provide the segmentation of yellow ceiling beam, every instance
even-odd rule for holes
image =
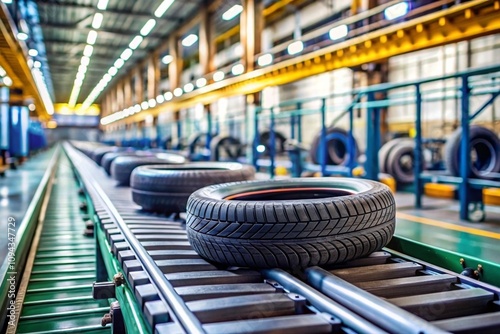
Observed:
[[[211,103],[221,98],[237,95],[244,95],[262,91],[266,87],[286,84],[308,77],[340,68],[358,66],[366,63],[375,62],[395,56],[500,32],[500,7],[497,1],[476,0],[458,5],[451,8],[427,15],[405,22],[367,33],[361,36],[277,63],[273,65],[218,82],[184,95],[173,101],[139,113],[113,124],[140,122],[150,115],[155,116],[162,112],[175,111],[193,106],[199,103],[206,104]]]

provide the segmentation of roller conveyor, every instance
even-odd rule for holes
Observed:
[[[380,333],[441,333],[449,331],[457,333],[496,332],[500,329],[499,289],[389,250],[376,252],[367,257],[330,268],[310,268],[305,271],[291,274],[279,269],[257,270],[238,268],[225,268],[205,261],[189,245],[182,218],[146,214],[132,201],[130,188],[118,187],[96,164],[69,145],[65,145],[66,151],[89,197],[90,211],[95,210],[96,224],[94,231],[98,246],[97,267],[97,281],[107,281],[121,271],[125,279],[117,283],[94,287],[94,297],[104,290],[105,297],[117,297],[120,303],[111,305],[113,316],[108,319],[114,333],[119,333],[128,322],[119,315],[135,309],[140,316],[141,330],[128,328],[128,332],[175,333]],[[90,259],[93,249],[83,242],[76,250],[82,254],[82,259]],[[63,244],[49,248],[62,256],[69,250]],[[64,261],[74,261],[69,258],[60,258]],[[109,305],[107,298],[101,301]]]

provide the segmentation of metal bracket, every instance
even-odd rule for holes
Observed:
[[[110,304],[110,312],[104,315],[101,321],[101,325],[104,327],[109,324],[111,324],[112,330],[112,334],[126,334],[124,318],[118,301],[116,301]]]
[[[92,289],[92,295],[94,299],[98,300],[103,299],[116,298],[116,287],[119,286],[124,285],[126,281],[122,273],[118,273],[113,276],[113,281],[107,282],[94,282]]]
[[[287,296],[289,298],[295,303],[295,308],[296,314],[302,314],[306,313],[307,305],[307,299],[304,297],[298,294],[292,293],[288,293]]]
[[[267,279],[263,281],[266,283],[272,286],[277,290],[274,292],[280,293],[284,293],[285,291],[282,285],[273,280],[269,280]]]
[[[481,279],[483,272],[483,268],[481,264],[479,264],[477,265],[477,269],[474,269],[470,267],[467,267],[466,264],[465,260],[462,258],[461,257],[460,262],[461,264],[463,269],[464,269],[460,274],[464,276],[473,278],[479,280]]]

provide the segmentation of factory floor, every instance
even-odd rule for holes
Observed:
[[[497,263],[499,262],[498,254],[500,254],[500,207],[486,206],[486,220],[480,223],[463,221],[459,219],[459,201],[423,197],[423,208],[419,210],[414,208],[414,195],[410,193],[397,193],[395,197],[397,205],[397,217],[396,234],[414,240],[427,244],[476,257],[485,260]]]
[[[12,227],[9,223],[14,217],[16,231],[18,230],[41,180],[46,170],[54,151],[53,149],[40,153],[34,156],[25,162],[15,170],[7,169],[5,177],[0,178],[0,236],[7,236],[8,227]],[[0,240],[0,259],[5,259],[7,252],[7,237],[2,237]]]

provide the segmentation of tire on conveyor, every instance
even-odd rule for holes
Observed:
[[[184,212],[188,198],[195,191],[206,186],[221,183],[251,180],[255,177],[255,170],[252,166],[235,163],[207,162],[191,163],[180,166],[169,165],[151,166],[143,166],[134,170],[131,176],[130,183],[132,190],[133,201],[139,205],[145,210],[163,213],[167,213]]]
[[[347,147],[348,147],[349,137],[346,130],[336,127],[331,127],[326,129],[326,136],[336,136],[326,141],[326,165],[347,165],[350,159]],[[310,157],[312,162],[316,164],[320,164],[320,147],[321,131],[313,140],[310,151]],[[359,153],[357,142],[354,137],[354,149],[356,157]]]
[[[92,159],[99,165],[101,165],[102,160],[103,156],[107,153],[113,152],[117,152],[125,150],[127,148],[123,148],[115,146],[106,146],[102,147],[99,147],[95,149],[92,153]]]
[[[201,256],[211,261],[228,265],[245,267],[298,269],[316,265],[324,265],[343,262],[364,256],[385,246],[392,237],[395,227],[395,200],[388,187],[375,181],[343,178],[298,178],[285,180],[260,181],[215,185],[203,188],[195,192],[190,196],[187,207],[187,232],[190,243]]]
[[[137,152],[134,150],[130,149],[129,151],[117,152],[110,152],[105,154],[102,158],[101,162],[101,166],[105,171],[108,175],[111,175],[111,165],[114,160],[119,157],[126,156],[137,156]]]
[[[476,159],[471,164],[469,171],[469,176],[475,178],[491,179],[495,177],[491,173],[500,173],[500,140],[494,132],[489,129],[476,125],[471,125],[469,129],[469,138],[470,152],[474,151],[476,155]],[[449,138],[446,142],[445,147],[445,161],[448,171],[455,176],[460,176],[460,144],[462,136],[462,129],[458,128]]]
[[[168,153],[158,153],[153,156],[138,156],[132,157],[128,156],[122,157],[118,157],[112,162],[111,167],[111,174],[113,179],[117,180],[120,185],[129,185],[131,175],[133,170],[139,166],[150,165],[163,165],[167,164],[172,165],[181,165],[186,163],[186,159],[180,155]]]

